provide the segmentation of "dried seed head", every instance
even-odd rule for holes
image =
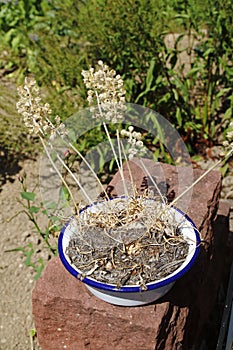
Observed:
[[[124,104],[125,100],[125,90],[123,86],[123,81],[120,75],[116,75],[116,72],[112,69],[111,69],[101,61],[98,61],[98,64],[95,69],[92,67],[87,71],[83,70],[81,74],[83,75],[84,84],[88,90],[88,94],[87,101],[91,107],[98,106],[98,112],[95,107],[92,111],[94,112],[94,117],[100,117],[105,120],[115,122],[122,118],[125,108]]]
[[[128,154],[129,159],[131,159],[135,156],[140,154],[138,153],[144,153],[145,151],[144,145],[142,139],[141,141],[142,136],[140,132],[138,132],[134,131],[134,127],[129,125],[128,130],[123,129],[121,132],[121,136],[126,137],[128,138],[128,142],[130,145],[130,147],[128,151],[129,156]]]
[[[60,119],[57,115],[55,118],[55,125],[53,125],[49,118],[52,112],[49,103],[41,104],[40,90],[36,85],[35,79],[31,77],[26,77],[25,79],[24,86],[20,86],[18,89],[19,100],[16,104],[17,112],[22,115],[25,126],[29,129],[29,133],[33,133],[42,137],[48,135],[53,135],[57,127],[60,134],[64,134],[64,124],[60,123]]]

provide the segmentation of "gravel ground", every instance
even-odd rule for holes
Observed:
[[[13,218],[23,207],[17,202],[21,189],[19,181],[17,180],[18,174],[8,177],[8,179],[1,189],[0,194],[0,205],[1,209],[0,216],[0,230],[1,234],[0,247],[1,254],[0,267],[0,293],[1,297],[0,332],[0,350],[17,350],[40,349],[30,337],[30,332],[33,328],[33,322],[31,308],[31,293],[35,283],[34,277],[35,273],[33,269],[24,265],[25,258],[22,252],[6,252],[18,247],[25,247],[31,242],[34,246],[36,251],[35,256],[36,261],[39,257],[43,257],[45,262],[48,260],[47,252],[41,249],[37,234],[25,214],[20,214]],[[38,162],[26,161],[21,166],[26,172],[30,191],[38,181]]]
[[[0,204],[1,208],[0,217],[0,228],[1,232],[0,249],[1,253],[0,268],[0,292],[1,296],[0,337],[0,350],[40,350],[35,340],[30,338],[30,330],[34,328],[31,307],[31,293],[35,283],[34,279],[35,273],[33,269],[25,266],[24,262],[25,258],[22,252],[6,252],[9,250],[19,247],[25,247],[30,241],[35,246],[35,261],[41,256],[46,264],[49,257],[47,250],[42,247],[37,235],[32,225],[24,214],[20,214],[13,218],[22,208],[17,199],[21,190],[19,181],[17,179],[19,174],[25,171],[27,174],[27,181],[29,186],[29,190],[32,190],[38,182],[38,168],[39,162],[29,161],[29,160],[19,164],[22,169],[9,177],[3,185],[0,192]],[[232,205],[231,218],[231,230],[233,233],[233,195],[231,195],[233,188],[233,168],[230,173],[224,181],[223,196],[228,198]]]

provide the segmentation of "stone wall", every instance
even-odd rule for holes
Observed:
[[[227,278],[227,273],[229,266],[229,252],[227,246],[229,207],[226,203],[218,202],[221,188],[221,176],[219,172],[211,171],[205,179],[195,186],[189,208],[188,214],[196,224],[201,233],[203,241],[200,254],[197,261],[188,273],[178,280],[170,291],[161,299],[152,304],[141,307],[121,307],[112,305],[98,299],[88,292],[85,285],[69,274],[62,265],[58,257],[53,259],[48,265],[41,278],[37,281],[32,298],[34,320],[38,338],[42,350],[59,350],[63,349],[76,350],[135,350],[199,350],[199,338],[203,336],[203,332],[216,305],[218,292],[223,279]],[[168,165],[163,165],[163,174],[168,184],[168,194],[177,195],[177,171],[175,167]],[[140,190],[145,180],[145,174],[137,166],[132,164],[132,171]],[[116,192],[120,179],[118,173],[109,185],[112,195]],[[194,170],[194,178],[200,177],[202,170]],[[213,349],[218,332],[215,328],[213,338]],[[152,162],[146,165],[153,167]],[[207,349],[211,350],[210,343]]]

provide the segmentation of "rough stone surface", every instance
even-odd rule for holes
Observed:
[[[210,314],[214,310],[220,284],[228,269],[230,253],[227,249],[227,245],[229,214],[229,206],[221,201],[218,209],[221,186],[221,174],[213,171],[195,187],[188,211],[188,215],[192,218],[201,232],[204,243],[201,248],[201,252],[195,264],[187,274],[177,281],[171,291],[156,303],[141,307],[134,308],[114,306],[97,299],[88,292],[84,284],[78,281],[67,272],[60,262],[59,258],[53,259],[49,264],[34,288],[32,299],[34,320],[38,338],[42,350],[59,350],[63,349],[76,350],[130,350],[134,349],[143,350],[180,350],[199,350],[198,340],[208,322]],[[175,167],[164,165],[163,170],[165,179],[169,184],[169,191],[176,195],[177,183],[177,175]],[[132,172],[137,178],[136,182],[139,190],[143,184],[145,174],[132,166]],[[118,173],[110,184],[111,193],[114,194],[120,179]],[[194,170],[194,178],[202,175],[202,170]],[[147,164],[152,166],[152,162]],[[211,350],[210,346],[206,349]]]

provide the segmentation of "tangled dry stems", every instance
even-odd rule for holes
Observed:
[[[75,265],[80,272],[80,278],[91,277],[98,281],[114,285],[118,288],[124,285],[139,285],[142,290],[147,290],[147,283],[163,278],[177,269],[184,261],[188,253],[189,245],[182,235],[183,222],[176,222],[174,215],[174,211],[170,208],[164,206],[164,204],[157,200],[143,196],[128,198],[120,198],[105,202],[102,202],[103,208],[99,207],[95,212],[91,212],[92,208],[88,208],[81,213],[77,225],[76,232],[72,237],[67,248],[66,253],[70,259],[71,263]],[[74,224],[75,221],[69,224]]]

